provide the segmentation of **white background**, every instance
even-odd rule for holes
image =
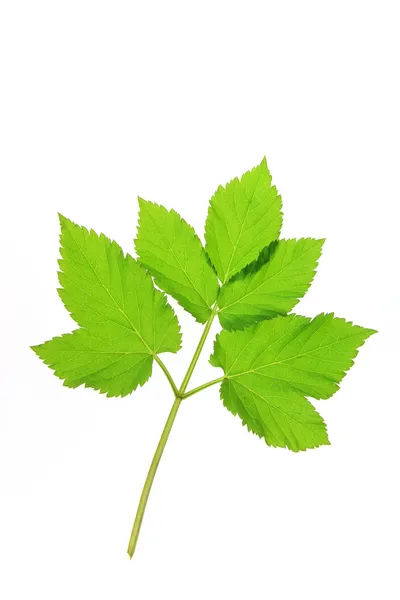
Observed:
[[[399,282],[399,45],[397,2],[251,2],[7,1],[1,3],[0,24],[1,80],[1,226],[0,597],[5,600],[178,599],[399,599],[399,562]],[[270,448],[246,430],[221,404],[215,387],[183,403],[156,478],[135,558],[129,562],[126,548],[139,494],[172,399],[170,389],[157,367],[150,382],[130,397],[110,400],[89,389],[67,390],[37,358],[29,347],[75,327],[57,295],[58,212],[117,240],[126,251],[132,252],[137,218],[137,194],[179,211],[202,235],[208,200],[218,185],[256,165],[265,154],[284,203],[284,237],[327,237],[316,281],[297,311],[310,317],[325,310],[379,331],[361,350],[354,367],[335,397],[317,406],[327,422],[332,446],[298,454]],[[184,349],[177,355],[163,355],[178,382],[182,377],[201,332],[201,326],[177,308],[184,335]],[[220,374],[206,362],[213,343],[211,337],[192,382],[195,386]]]

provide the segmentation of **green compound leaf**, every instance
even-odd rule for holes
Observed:
[[[264,159],[257,167],[219,188],[211,199],[206,224],[206,250],[191,227],[174,211],[140,199],[140,221],[136,246],[139,262],[124,253],[115,242],[75,224],[61,216],[60,298],[80,328],[32,348],[68,387],[88,386],[112,397],[127,395],[150,378],[155,360],[164,373],[174,394],[174,401],[164,427],[145,481],[128,545],[128,556],[133,557],[154,478],[181,403],[201,391],[221,383],[220,394],[224,404],[233,414],[238,414],[248,429],[264,439],[268,445],[298,451],[329,444],[324,421],[307,398],[324,399],[334,394],[362,344],[375,331],[356,326],[330,314],[322,314],[312,319],[288,313],[305,293],[313,278],[324,240],[278,240],[282,223],[281,202]],[[178,321],[163,292],[155,288],[152,277],[159,288],[169,293],[199,321],[206,323],[181,384],[177,384],[158,354],[180,350],[181,336]],[[217,336],[210,362],[224,371],[224,375],[187,390],[217,313],[224,330]]]
[[[240,180],[235,178],[224,187],[220,186],[211,199],[205,228],[206,250],[222,283],[226,283],[230,278],[256,259],[262,249],[274,240],[278,238],[282,223],[281,199],[275,187],[271,183],[271,176],[264,158],[260,165],[245,173]]]
[[[222,287],[218,299],[219,309],[218,313],[221,325],[228,330],[235,329],[241,329],[258,321],[288,313],[306,293],[313,279],[324,240],[317,240],[309,238],[304,238],[298,240],[292,239],[275,242],[262,251],[258,260],[252,263]]]
[[[200,240],[191,226],[186,223],[175,210],[168,211],[164,207],[139,198],[140,209],[138,234],[135,243],[136,250],[140,261],[150,272],[154,277],[157,285],[176,299],[184,309],[191,313],[199,322],[204,323],[209,317],[218,294],[219,286],[217,278],[209,262]]]
[[[33,347],[40,358],[54,370],[56,375],[65,380],[65,385],[72,387],[84,384],[112,396],[126,395],[147,381],[151,374],[153,358],[160,352],[176,352],[180,349],[181,337],[178,322],[163,293],[155,289],[150,275],[129,255],[125,256],[119,246],[104,236],[78,226],[60,215],[61,229],[61,254],[59,279],[62,286],[59,294],[74,320],[84,328]]]
[[[347,370],[351,367],[358,348],[375,331],[357,326],[328,314],[321,314],[312,320],[298,315],[291,315],[261,322],[242,331],[224,331],[218,335],[210,361],[214,366],[223,368],[225,377],[221,386],[221,396],[226,407],[234,414],[238,414],[249,430],[264,438],[269,446],[284,447],[297,451],[329,444],[323,420],[304,396],[320,399],[329,398],[337,389]]]

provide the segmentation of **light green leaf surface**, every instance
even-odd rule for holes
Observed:
[[[162,289],[173,296],[178,302],[200,322],[205,322],[211,314],[211,309],[217,297],[219,288],[218,280],[209,262],[200,240],[191,226],[186,223],[173,209],[169,211],[162,206],[144,200],[139,198],[140,209],[138,234],[135,243],[137,253],[140,261],[154,276],[156,284]]]
[[[39,357],[55,371],[55,375],[61,379],[65,380],[64,385],[73,388],[83,384],[105,393],[109,396],[123,396],[129,394],[139,385],[143,385],[151,375],[153,358],[144,344],[132,331],[118,331],[116,336],[114,325],[106,326],[96,333],[86,329],[78,329],[73,332],[51,340],[33,348]]]
[[[317,240],[309,238],[281,240],[273,244],[274,248],[269,252],[263,251],[259,260],[244,269],[248,273],[239,277],[242,272],[232,279],[222,287],[218,298],[219,318],[222,326],[227,329],[241,329],[258,321],[288,313],[306,293],[313,279],[324,240]],[[265,256],[266,263],[261,262]]]
[[[278,238],[282,223],[281,207],[282,203],[275,186],[271,185],[271,176],[264,158],[260,165],[245,173],[240,180],[235,178],[224,187],[220,186],[211,199],[205,228],[206,250],[223,284],[247,265],[256,259],[261,250],[274,240]]]
[[[338,389],[338,385],[352,364],[358,348],[375,331],[357,326],[328,314],[321,314],[312,320],[298,315],[291,315],[261,322],[242,331],[224,331],[218,335],[210,363],[224,370],[225,377],[221,386],[221,396],[226,407],[234,414],[238,414],[249,430],[264,438],[269,446],[286,447],[294,451],[304,450],[329,443],[324,422],[305,397],[328,398]]]
[[[124,256],[120,247],[106,237],[87,230],[60,216],[61,228],[61,254],[59,279],[62,286],[59,293],[72,318],[83,328],[32,348],[55,372],[70,387],[84,384],[106,393],[110,396],[126,395],[150,378],[153,359],[158,353],[179,351],[181,338],[178,322],[163,293],[155,289],[150,276],[130,255]]]

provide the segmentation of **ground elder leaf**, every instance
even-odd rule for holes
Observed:
[[[329,443],[324,422],[305,397],[309,396],[316,399],[329,398],[337,389],[346,372],[352,365],[358,349],[374,331],[360,327],[330,314],[322,314],[312,319],[295,315],[263,321],[242,331],[224,331],[218,335],[210,361],[214,366],[223,368],[225,376],[221,388],[221,396],[226,407],[234,414],[238,414],[251,431],[264,438],[269,445],[285,447],[295,451],[312,448]]]
[[[281,199],[273,183],[264,158],[254,169],[218,188],[210,202],[205,229],[206,248],[191,227],[174,211],[141,199],[138,234],[135,243],[139,261],[123,253],[118,244],[61,216],[59,296],[79,328],[31,348],[69,388],[85,385],[111,397],[127,395],[150,378],[155,360],[163,372],[174,394],[174,401],[165,424],[145,481],[128,545],[129,557],[134,554],[149,495],[158,466],[181,403],[196,394],[219,383],[223,404],[235,415],[239,415],[244,425],[271,446],[286,448],[296,452],[329,444],[325,423],[309,399],[327,399],[335,393],[363,343],[375,331],[354,325],[331,314],[321,314],[313,319],[289,313],[311,285],[324,240],[305,239],[279,240],[282,222]],[[163,291],[174,297],[183,308],[205,325],[181,384],[177,385],[167,367],[158,354],[180,350],[181,336],[178,321]],[[225,373],[194,388],[188,388],[214,319],[217,315],[224,330],[217,336],[210,362]]]
[[[308,289],[313,279],[324,240],[317,240],[309,238],[303,238],[298,240],[293,239],[276,241],[271,252],[263,252],[257,261],[244,269],[245,273],[241,272],[222,287],[218,299],[218,315],[222,326],[227,329],[241,329],[264,319],[286,314],[291,311]],[[264,265],[261,260],[265,257]]]
[[[61,231],[61,254],[59,280],[62,286],[58,293],[72,317],[82,329],[33,347],[34,351],[43,359],[68,386],[73,387],[83,384],[113,396],[126,395],[142,384],[150,377],[153,359],[158,354],[164,352],[176,352],[180,349],[181,339],[178,321],[164,294],[155,289],[150,275],[129,255],[125,256],[118,244],[103,236],[79,226],[60,215]]]
[[[208,260],[207,256],[200,240],[191,226],[183,220],[177,212],[173,210],[169,211],[162,206],[139,198],[139,226],[135,245],[139,260],[150,272],[153,276],[157,285],[176,299],[182,307],[194,316],[197,321],[204,323],[209,317],[218,294],[219,286],[217,277]]]
[[[240,179],[236,178],[229,182],[225,187],[219,186],[214,195],[211,199],[205,228],[206,250],[222,283],[226,283],[229,279],[258,257],[261,250],[274,240],[278,238],[282,223],[281,198],[271,182],[271,177],[265,158],[260,165],[245,173]]]

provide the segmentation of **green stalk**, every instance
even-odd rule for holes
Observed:
[[[147,477],[143,488],[138,507],[128,546],[128,555],[132,558],[135,550],[147,502],[155,475],[173,424],[182,399],[180,397],[176,397],[165,425],[155,453],[149,469]]]
[[[190,364],[183,380],[181,386],[179,390],[179,395],[183,396],[186,390],[191,377],[200,355],[211,327],[214,319],[217,313],[216,306],[214,306],[210,316],[206,324],[201,337]]]
[[[148,499],[156,472],[178,410],[183,398],[191,395],[219,381],[218,379],[193,390],[185,396],[185,392],[206,340],[217,311],[215,305],[206,324],[199,342],[179,390],[178,391],[168,370],[162,362],[157,360],[158,363],[166,375],[175,394],[175,399],[162,433],[147,475],[140,499],[128,546],[128,556],[132,558],[136,547]]]
[[[222,377],[203,384],[202,385],[191,390],[190,391],[185,393],[182,397],[182,399],[185,399],[209,387],[222,382],[224,379],[224,377]]]
[[[160,358],[159,358],[157,354],[154,354],[153,356],[155,360],[163,371],[174,393],[174,394],[176,398],[179,394],[178,389],[172,377],[167,368]]]

